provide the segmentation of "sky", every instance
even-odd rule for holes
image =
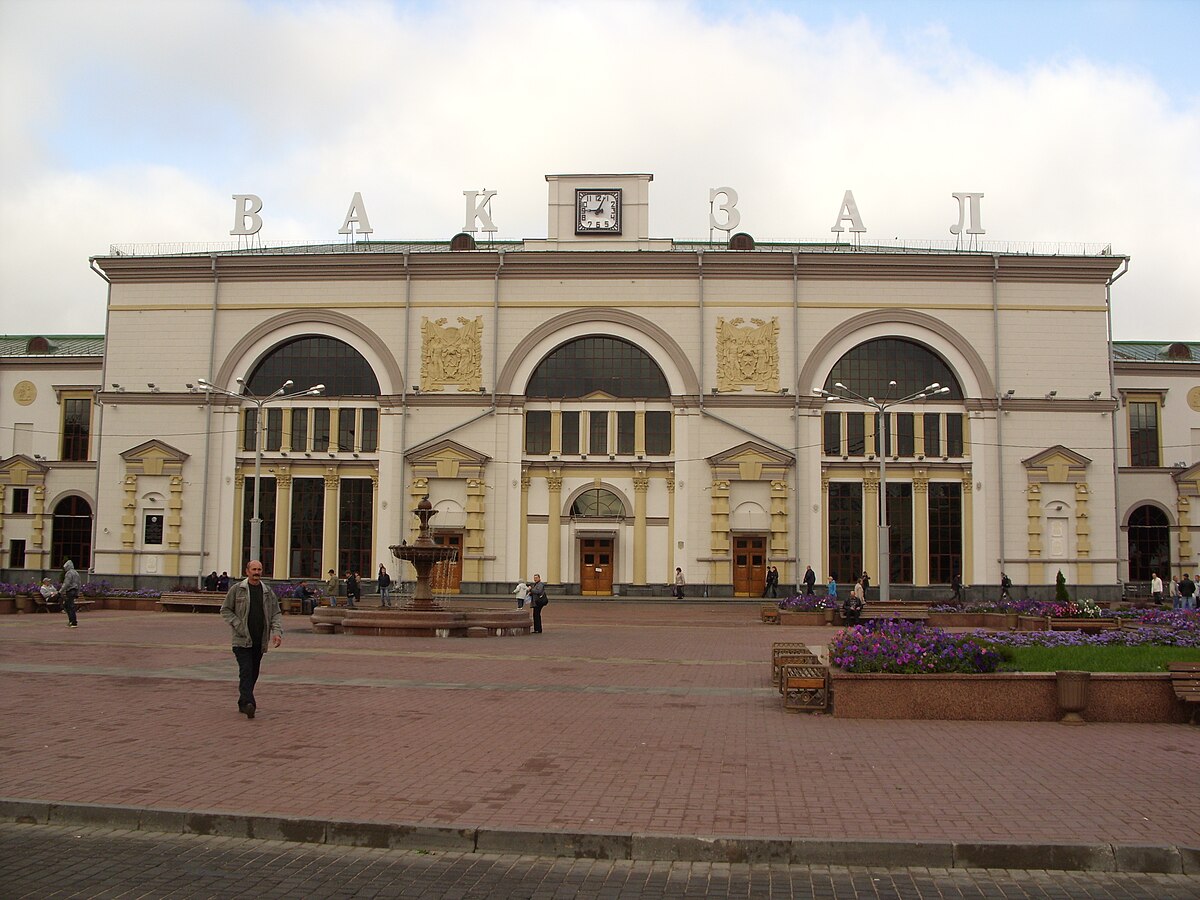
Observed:
[[[1200,1],[792,2],[250,2],[227,0],[0,0],[0,305],[6,334],[103,333],[107,292],[88,261],[118,245],[229,246],[236,193],[262,197],[263,242],[335,242],[355,192],[360,192],[377,240],[447,240],[466,224],[464,190],[497,190],[491,209],[501,241],[546,236],[547,174],[651,172],[651,235],[686,240],[709,239],[709,189],[734,187],[743,230],[763,241],[828,241],[846,189],[853,191],[870,242],[952,242],[959,212],[953,192],[979,192],[983,246],[1047,252],[1111,251],[1131,258],[1129,270],[1113,287],[1113,327],[1116,340],[1200,340],[1200,280],[1191,258],[1200,235]]]

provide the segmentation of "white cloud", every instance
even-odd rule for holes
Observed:
[[[38,300],[19,330],[98,331],[103,328],[103,283],[87,269],[87,257],[120,242],[227,241],[235,191],[263,196],[266,239],[334,240],[354,190],[363,192],[377,239],[447,239],[463,225],[463,189],[498,188],[494,213],[504,239],[545,235],[546,173],[580,171],[653,171],[652,232],[688,240],[707,236],[707,189],[728,184],[739,189],[744,228],[761,240],[827,240],[844,189],[854,189],[872,239],[946,239],[957,215],[952,190],[983,190],[986,237],[1006,241],[1099,242],[1135,257],[1130,273],[1114,290],[1117,337],[1200,338],[1188,258],[1193,212],[1200,207],[1200,113],[1175,109],[1152,81],[1081,59],[1011,74],[979,59],[935,27],[891,43],[864,18],[818,32],[805,25],[800,12],[752,11],[714,22],[687,4],[468,3],[396,8],[383,4],[246,4],[227,3],[7,4],[0,16],[0,80],[5,84],[0,134],[7,189],[0,203],[0,292]],[[42,74],[27,95],[12,88],[13,77],[34,64]]]

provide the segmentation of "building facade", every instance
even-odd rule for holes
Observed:
[[[93,261],[110,285],[105,338],[49,338],[47,353],[12,337],[0,362],[0,409],[13,427],[11,452],[0,463],[5,571],[57,567],[63,552],[88,555],[95,574],[134,582],[191,583],[209,570],[239,572],[248,552],[256,482],[264,568],[278,579],[400,567],[387,548],[413,536],[417,501],[431,498],[437,539],[456,552],[439,576],[447,591],[499,591],[536,572],[562,591],[600,596],[663,594],[679,566],[695,593],[758,595],[771,565],[786,587],[811,565],[821,579],[879,573],[884,543],[894,596],[942,596],[955,574],[969,584],[1052,585],[1058,571],[1099,597],[1154,566],[1195,569],[1198,413],[1196,344],[1150,360],[1162,347],[1109,343],[1109,293],[1123,258],[756,243],[746,234],[725,243],[685,243],[649,237],[650,175],[550,176],[547,238],[482,246],[466,233],[445,244],[370,243],[188,254],[117,253]],[[290,381],[289,394],[322,384],[321,393],[255,405]],[[921,394],[880,414],[854,396],[883,400]],[[878,530],[882,496],[890,528]]]

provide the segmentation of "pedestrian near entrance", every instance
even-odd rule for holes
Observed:
[[[952,600],[956,602],[961,602],[962,598],[962,591],[963,585],[961,576],[959,573],[955,573],[952,577],[951,585],[952,589]]]
[[[63,565],[64,574],[59,589],[59,593],[62,599],[64,610],[68,617],[68,628],[78,628],[76,606],[76,602],[80,589],[81,584],[79,576],[71,560],[66,560]]]
[[[838,595],[838,587],[835,575],[831,574],[829,577],[827,587],[827,597],[836,603]]]
[[[339,587],[339,580],[334,569],[330,569],[327,574],[327,578],[325,582],[325,587],[329,600],[329,604],[331,608],[337,606],[337,598]]]
[[[347,604],[347,608],[355,608],[355,600],[360,598],[360,590],[358,574],[347,569],[345,577]]]
[[[1001,574],[1001,593],[1000,598],[1002,602],[1011,600],[1011,592],[1012,584],[1011,580],[1007,574],[1003,572]]]
[[[805,586],[805,596],[813,596],[815,591],[815,585],[816,577],[811,565],[806,567],[806,571],[803,578],[803,582]]]
[[[540,580],[540,575],[535,573],[533,582],[529,589],[529,599],[532,603],[533,609],[533,633],[542,634],[542,610],[549,602],[546,595],[545,584]]]
[[[870,587],[870,578],[867,572],[863,571],[861,576],[862,596],[863,601],[866,602],[867,592]]]
[[[1196,584],[1189,575],[1185,573],[1179,587],[1182,608],[1186,610],[1195,610],[1197,607],[1196,592]]]
[[[391,579],[384,566],[380,563],[377,579],[377,583],[381,598],[381,605],[386,608],[390,606],[389,598],[390,594]]]
[[[217,581],[217,590],[221,592],[227,592],[230,586],[231,581],[230,577],[226,571],[223,571]]]
[[[214,569],[204,580],[204,590],[211,592],[216,592],[218,589],[218,575]]]
[[[1182,608],[1181,597],[1179,591],[1179,576],[1172,576],[1170,581],[1167,586],[1168,590],[1168,595],[1174,609],[1178,609]]]
[[[257,708],[254,690],[260,671],[262,657],[269,648],[278,648],[282,642],[282,617],[279,602],[272,589],[261,580],[263,569],[261,561],[253,560],[246,565],[246,578],[230,586],[221,609],[221,616],[232,628],[232,649],[238,664],[239,676],[238,710],[252,720],[255,716]]]
[[[673,592],[676,599],[684,599],[684,588],[686,583],[685,578],[680,567],[677,567],[675,571],[674,586]]]
[[[1155,603],[1161,602],[1163,597],[1163,582],[1157,573],[1152,573],[1151,586],[1151,590],[1152,598]]]
[[[523,581],[518,583],[513,592],[517,599],[517,607],[519,610],[524,608],[530,592],[530,586]]]

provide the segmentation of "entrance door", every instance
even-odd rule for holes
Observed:
[[[459,593],[462,574],[462,551],[464,540],[464,533],[460,531],[435,531],[433,537],[434,543],[454,551],[452,558],[436,562],[431,572],[431,590],[435,593]]]
[[[585,595],[611,595],[613,582],[613,540],[604,538],[580,538],[580,571],[581,593]]]
[[[733,538],[733,590],[735,596],[760,596],[765,585],[766,571],[766,556],[767,538],[761,535],[738,535]]]

